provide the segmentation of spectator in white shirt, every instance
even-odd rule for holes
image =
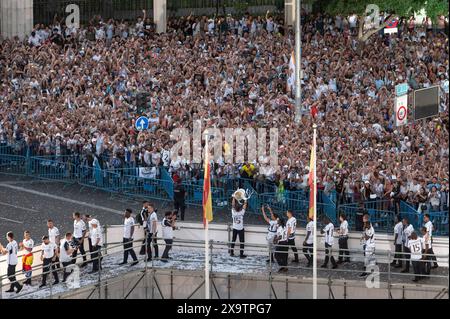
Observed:
[[[36,47],[40,46],[41,44],[41,39],[39,35],[34,31],[32,31],[30,37],[28,39],[28,43],[33,46]]]

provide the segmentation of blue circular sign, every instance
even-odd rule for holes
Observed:
[[[140,131],[148,129],[149,125],[149,119],[147,117],[143,116],[140,116],[135,122],[135,128]]]

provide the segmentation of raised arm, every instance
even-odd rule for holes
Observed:
[[[264,219],[267,223],[270,223],[270,221],[268,217],[266,215],[264,205],[262,205],[261,210],[262,210],[262,214]]]

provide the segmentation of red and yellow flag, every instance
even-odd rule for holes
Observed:
[[[316,189],[314,184],[315,176],[315,149],[314,144],[311,148],[310,164],[309,171],[309,185],[310,189],[309,208],[309,217],[312,219],[314,216],[314,200],[316,196]]]
[[[208,145],[208,141],[206,141],[205,149],[205,157],[204,161],[205,161],[204,173],[203,196],[203,223],[205,227],[206,225],[206,221],[210,222],[213,220],[212,209],[212,199],[211,190],[210,169],[209,152]]]

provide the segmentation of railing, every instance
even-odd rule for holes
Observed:
[[[94,279],[82,281],[84,288],[70,290],[53,287],[51,275],[52,269],[47,272],[49,286],[40,290],[29,290],[18,295],[8,295],[10,299],[21,298],[36,298],[36,293],[39,291],[39,298],[63,298],[73,296],[80,296],[83,291],[90,290],[88,298],[92,297],[94,293],[99,298],[108,298],[107,286],[116,287],[111,284],[120,280],[117,276],[126,277],[130,268],[108,272],[107,268],[111,269],[111,263],[116,263],[124,253],[124,248],[122,242],[112,242],[102,246],[101,253],[97,258],[101,261],[105,268],[100,267]],[[423,278],[436,281],[435,283],[425,282],[409,285],[405,281],[414,278],[414,274],[397,272],[390,264],[394,256],[391,251],[376,251],[377,264],[371,263],[366,269],[383,284],[383,295],[387,298],[393,298],[392,292],[397,289],[403,289],[403,296],[407,290],[416,293],[434,291],[435,298],[441,298],[448,294],[448,254],[436,256],[447,271],[442,274],[418,274]],[[278,298],[272,283],[281,281],[287,285],[291,284],[291,290],[294,295],[300,291],[295,291],[295,283],[299,274],[310,277],[312,269],[301,264],[291,264],[283,266],[289,270],[287,274],[276,275],[280,267],[269,258],[267,265],[262,264],[269,254],[275,252],[279,256],[292,253],[288,251],[270,250],[266,244],[245,244],[245,253],[254,260],[242,260],[238,262],[239,267],[247,269],[247,274],[239,274],[239,280],[262,280],[270,284],[268,294],[272,298]],[[182,270],[191,269],[197,272],[204,270],[204,240],[180,240],[175,238],[172,247],[172,265],[169,269],[172,273],[178,267]],[[355,274],[360,274],[363,270],[351,267],[344,269],[340,268],[331,270],[318,268],[319,284],[328,286],[328,298],[334,298],[333,289],[337,288],[344,289],[344,298],[349,297],[357,298],[362,295],[349,296],[345,291],[345,287],[359,286],[367,293],[371,293],[364,278],[358,280]],[[212,285],[211,289],[216,292],[218,298],[222,298],[219,294],[213,279],[227,274],[227,270],[237,266],[236,259],[228,256],[230,242],[210,240],[208,245],[210,252],[210,273]],[[167,270],[166,264],[161,264],[159,258],[153,258],[150,262],[145,259],[138,268],[145,275]],[[359,249],[348,249],[353,263],[357,263],[362,267],[361,263],[364,259],[363,251]],[[32,281],[42,277],[43,265],[33,267]],[[137,286],[136,282],[119,296],[125,299],[129,297]],[[0,298],[6,296],[3,290],[2,284],[8,277],[4,274],[0,275]],[[318,267],[326,254],[322,247],[318,247]],[[79,271],[79,278],[83,278],[87,271],[79,268],[75,265],[68,266]],[[411,261],[407,256],[401,257],[405,253],[398,253],[396,260],[401,260],[405,263]],[[201,285],[183,297],[190,299]],[[302,289],[310,289],[311,282],[307,279]],[[137,239],[132,242],[140,247],[143,239]],[[423,264],[432,262],[428,259],[418,261]],[[300,255],[304,247],[298,247]],[[115,291],[123,288],[117,287],[110,291]],[[146,294],[140,298],[151,298]],[[161,245],[161,238],[153,238],[159,240]],[[160,289],[159,294],[164,298]],[[233,273],[228,272],[228,277]],[[174,298],[172,293],[169,298]],[[253,278],[248,275],[253,274]]]
[[[134,167],[112,168],[100,168],[99,162],[95,159],[92,165],[87,165],[85,159],[78,155],[42,156],[31,156],[34,152],[20,143],[13,146],[0,146],[0,173],[16,175],[63,182],[67,185],[76,183],[84,187],[102,190],[110,193],[139,198],[148,198],[172,202],[174,194],[174,183],[170,173],[163,167],[157,168],[159,178],[147,178],[139,176],[138,169]],[[252,179],[219,177],[212,180],[212,190],[213,208],[218,209],[229,207],[231,195],[238,187],[250,190],[253,194],[248,203],[248,213],[260,214],[261,205],[268,204],[276,211],[283,213],[288,209],[293,210],[301,225],[305,223],[309,205],[309,192],[302,190],[289,190],[277,191],[274,183]],[[333,223],[338,224],[337,216],[341,211],[347,214],[350,230],[362,230],[361,216],[363,211],[370,214],[372,223],[377,231],[392,232],[395,214],[399,213],[403,217],[407,217],[416,230],[422,226],[422,214],[418,213],[413,207],[402,201],[398,207],[391,201],[370,201],[362,203],[356,203],[344,204],[336,207],[335,201],[319,189],[317,199],[317,210],[318,216],[327,215]],[[186,204],[193,206],[202,206],[203,180],[193,181],[185,180],[182,184],[186,191]],[[431,212],[436,235],[448,235],[448,212]],[[257,190],[273,190],[261,193]]]

